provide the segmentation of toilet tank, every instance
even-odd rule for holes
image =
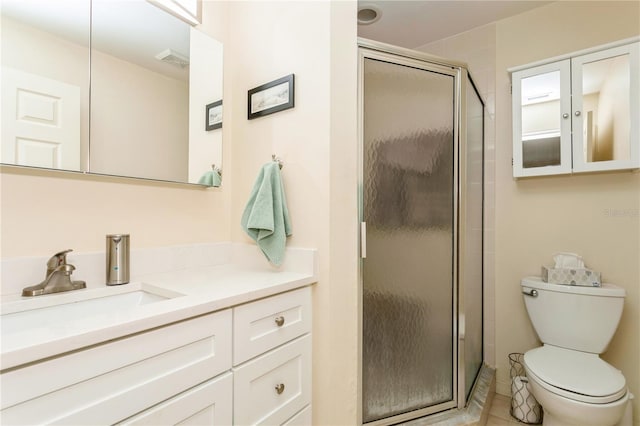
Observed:
[[[605,351],[618,326],[622,314],[625,295],[625,289],[611,284],[604,284],[600,287],[591,287],[573,286],[545,283],[538,277],[526,277],[521,282],[521,286],[526,308],[530,319],[538,336],[543,343],[570,349],[599,354]]]

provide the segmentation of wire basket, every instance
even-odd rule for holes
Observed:
[[[524,423],[531,424],[541,424],[543,416],[542,408],[530,391],[529,385],[524,366],[523,359],[524,354],[520,353],[509,353],[511,385],[511,407],[510,412],[511,416]]]

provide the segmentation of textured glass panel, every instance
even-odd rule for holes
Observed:
[[[453,400],[452,366],[453,316],[453,129],[454,77],[366,58],[364,69],[364,130],[363,193],[364,219],[367,223],[367,257],[363,263],[363,417],[366,422]]]
[[[467,128],[466,151],[466,196],[463,202],[466,215],[465,233],[462,237],[464,244],[464,298],[465,332],[464,348],[465,358],[465,395],[467,399],[483,361],[483,206],[483,105],[470,82],[467,86],[467,115],[466,124]]]

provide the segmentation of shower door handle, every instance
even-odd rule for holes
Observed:
[[[360,231],[360,250],[361,258],[366,258],[366,222],[361,222]]]

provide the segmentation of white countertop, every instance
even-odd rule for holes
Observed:
[[[312,284],[317,280],[313,271],[297,272],[231,264],[199,267],[146,275],[137,278],[135,282],[119,286],[92,288],[30,298],[18,298],[12,301],[3,301],[0,322],[2,333],[0,367],[3,370],[135,333],[237,305]],[[146,290],[153,293],[167,295],[169,299],[130,308],[82,318],[60,325],[55,319],[23,328],[8,325],[12,312],[36,309],[72,303],[89,298],[110,296],[136,290]]]

